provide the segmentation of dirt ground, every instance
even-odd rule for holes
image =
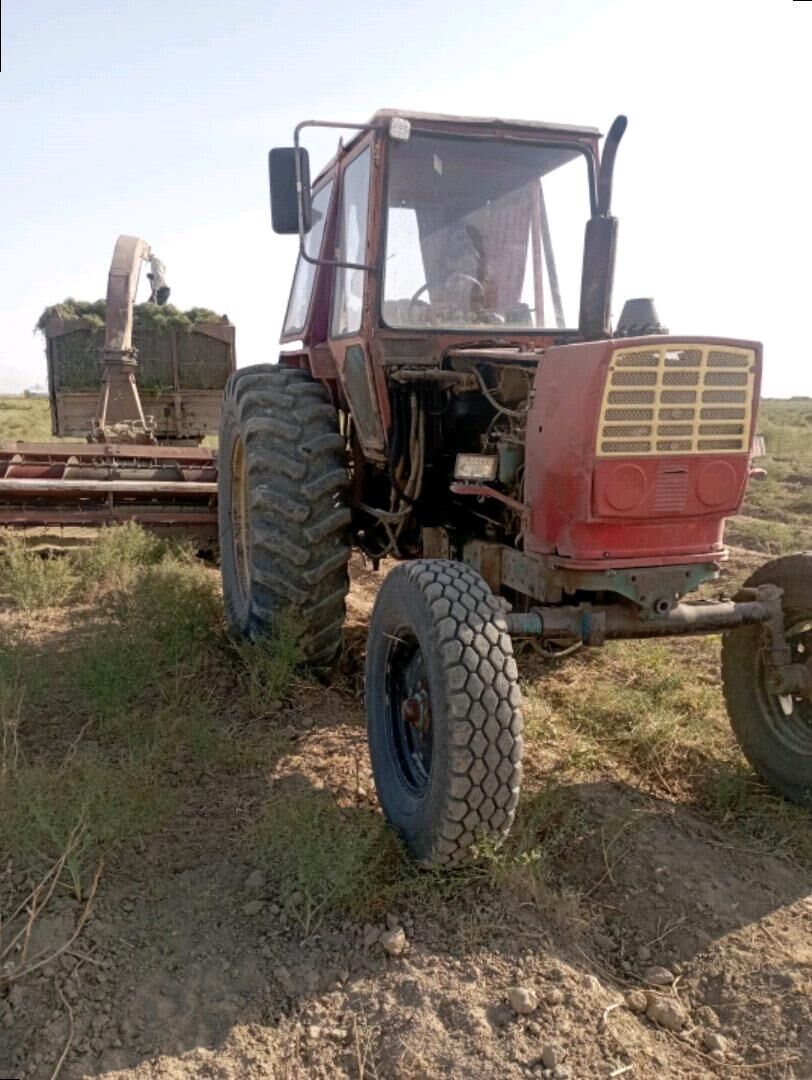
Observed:
[[[243,833],[274,789],[291,782],[333,800],[348,828],[377,813],[365,746],[360,678],[364,625],[380,578],[356,564],[350,604],[347,659],[337,686],[301,685],[273,718],[289,738],[289,748],[265,774],[190,777],[179,761],[172,780],[173,807],[168,827],[108,865],[85,927],[60,958],[11,988],[0,1002],[0,1076],[27,1077],[187,1078],[318,1077],[599,1077],[812,1076],[812,879],[808,870],[780,850],[745,841],[677,796],[669,799],[617,773],[610,760],[585,768],[557,792],[556,811],[570,823],[544,888],[529,888],[520,867],[507,867],[498,887],[473,877],[444,900],[406,897],[368,922],[329,909],[300,918],[296,901],[246,848]],[[31,952],[58,948],[69,939],[87,901],[59,894],[33,927]],[[558,749],[553,738],[529,748],[525,795],[516,828],[557,766]],[[530,658],[522,670],[526,686],[542,675],[543,661]],[[732,573],[741,577],[759,558],[741,553]],[[0,880],[5,895],[16,883],[11,864]]]

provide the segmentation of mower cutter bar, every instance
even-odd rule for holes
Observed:
[[[58,461],[69,459],[86,460],[106,460],[114,458],[205,464],[213,460],[213,450],[196,446],[172,446],[141,444],[89,442],[79,443],[49,442],[0,441],[0,462],[28,459]]]
[[[47,496],[73,495],[77,496],[113,493],[121,493],[151,495],[171,494],[198,495],[215,495],[217,491],[217,482],[200,482],[180,480],[169,481],[108,479],[104,480],[26,479],[0,479],[0,496],[5,493],[25,493]]]
[[[216,522],[217,466],[212,449],[116,443],[42,443],[0,442],[0,526],[101,525],[131,520],[144,525],[212,526]]]
[[[205,506],[199,508],[169,505],[96,504],[80,509],[70,509],[46,503],[37,505],[16,507],[0,504],[0,525],[22,527],[69,526],[100,526],[130,521],[147,526],[214,526],[217,521],[216,508]]]

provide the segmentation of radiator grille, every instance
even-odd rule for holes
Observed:
[[[755,351],[732,347],[669,344],[657,347],[643,346],[615,351],[609,366],[598,431],[596,451],[599,456],[640,455],[668,455],[748,451],[755,370]]]

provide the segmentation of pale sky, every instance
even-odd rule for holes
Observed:
[[[152,0],[126,5],[76,0],[5,0],[0,101],[3,165],[0,180],[0,393],[45,382],[42,340],[31,331],[43,307],[71,295],[88,300],[103,296],[111,250],[119,232],[141,235],[163,259],[178,307],[207,306],[228,314],[236,326],[239,364],[273,361],[295,260],[296,240],[272,234],[268,207],[267,150],[290,143],[294,124],[305,117],[362,122],[379,107],[503,116],[599,126],[605,132],[616,113],[627,113],[630,125],[617,157],[614,210],[621,220],[614,311],[630,296],[654,296],[663,323],[676,334],[720,334],[764,341],[766,395],[812,394],[812,356],[806,324],[812,245],[808,136],[812,4],[773,0],[690,0],[656,4],[648,0],[507,0],[451,4],[436,0],[298,0],[198,0],[194,3]],[[309,140],[314,173],[334,147],[334,133]]]

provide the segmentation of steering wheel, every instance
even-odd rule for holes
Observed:
[[[468,283],[479,291],[479,301],[481,305],[484,300],[484,286],[477,278],[472,275],[459,271],[453,271],[443,282],[441,286],[441,291],[446,291],[450,285],[452,281],[456,280]],[[414,313],[414,306],[422,294],[428,290],[429,286],[427,281],[413,294],[409,302],[409,319]]]

